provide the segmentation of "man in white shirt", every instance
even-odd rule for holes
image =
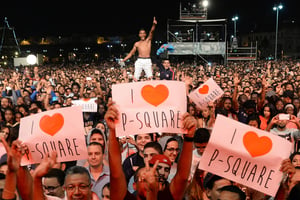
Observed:
[[[292,150],[293,153],[295,151],[295,147],[296,141],[300,139],[300,124],[299,119],[295,116],[290,114],[288,118],[286,113],[279,113],[279,114],[272,118],[266,129],[266,131],[270,131],[270,132],[286,139],[294,144],[294,148]],[[291,128],[287,128],[286,125],[288,122],[292,122],[296,124],[298,128],[298,129]],[[273,128],[274,125],[276,125],[277,126]]]

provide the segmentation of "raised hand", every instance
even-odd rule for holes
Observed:
[[[108,129],[115,130],[115,124],[118,119],[119,113],[117,109],[111,99],[109,99],[109,101],[107,105],[108,107],[108,109],[104,117],[108,127],[110,128]]]
[[[2,137],[1,136],[1,140],[3,145],[4,146],[7,153],[7,158],[8,170],[12,172],[17,172],[20,166],[21,159],[24,154],[27,147],[18,140],[13,141],[11,147],[7,144],[6,140]]]
[[[235,74],[234,77],[234,85],[237,86],[239,85],[240,81],[240,80],[237,74]]]
[[[186,113],[182,116],[183,128],[184,129],[186,129],[188,131],[187,134],[188,137],[194,137],[194,134],[196,129],[196,125],[197,123],[195,118],[188,113]]]
[[[157,21],[155,17],[153,19],[153,24],[155,24],[156,26],[157,22]]]
[[[33,174],[34,177],[40,178],[47,174],[52,167],[53,167],[55,163],[56,165],[56,160],[57,154],[54,150],[50,155],[46,155],[46,156],[34,171]]]
[[[292,161],[288,158],[282,161],[280,171],[289,176],[290,180],[292,177],[296,172],[296,169],[295,168],[291,162]]]
[[[158,175],[156,170],[159,162],[159,160],[157,160],[152,168],[149,166],[149,162],[147,159],[145,163],[145,168],[146,170],[142,173],[140,178],[142,182],[144,180],[147,184],[146,190],[149,192],[152,191],[156,191],[157,193],[158,187]]]

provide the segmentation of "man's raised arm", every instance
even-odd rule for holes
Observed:
[[[183,198],[187,184],[188,184],[188,179],[190,171],[192,159],[193,143],[193,139],[196,128],[196,119],[187,113],[185,114],[184,114],[182,118],[183,122],[183,128],[189,131],[188,132],[184,137],[184,140],[181,154],[178,163],[177,170],[176,174],[170,184],[170,191],[174,199],[176,199],[180,200]]]
[[[146,39],[151,40],[152,40],[154,33],[157,23],[155,16],[153,19],[153,23],[151,28],[149,32],[148,38]]]
[[[115,124],[118,119],[118,112],[117,108],[113,105],[112,101],[110,100],[108,104],[108,109],[105,115],[105,120],[109,128],[108,154],[110,171],[110,188],[111,192],[110,196],[112,200],[118,200],[122,199],[126,196],[127,190],[127,184],[123,170],[122,166],[121,153],[119,144],[115,131]]]

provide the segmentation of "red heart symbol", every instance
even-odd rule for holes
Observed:
[[[209,86],[208,85],[204,85],[200,88],[198,89],[200,90],[198,90],[200,94],[207,94],[209,90]]]
[[[63,127],[64,123],[64,117],[59,113],[55,113],[53,116],[45,115],[40,119],[39,125],[42,131],[48,134],[49,135],[53,136]]]
[[[265,136],[263,136],[259,137],[256,132],[250,131],[246,133],[243,138],[243,143],[245,147],[252,157],[256,157],[264,155],[268,153],[272,148],[272,141],[269,137]]]
[[[85,102],[89,101],[91,99],[89,98],[83,98],[82,100]]]
[[[157,106],[164,102],[168,97],[169,95],[169,91],[167,87],[164,85],[160,84],[155,87],[154,87],[151,85],[146,85],[142,88],[141,93],[141,94],[145,101],[146,101],[152,105]]]

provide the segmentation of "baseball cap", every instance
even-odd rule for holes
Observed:
[[[154,165],[157,160],[159,160],[159,163],[164,163],[170,166],[169,167],[173,166],[172,165],[172,164],[168,157],[162,154],[157,154],[159,155],[154,155],[150,161],[149,160],[149,164]]]

